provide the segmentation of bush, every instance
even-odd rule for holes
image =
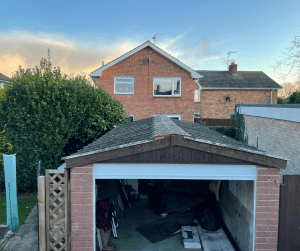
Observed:
[[[289,95],[289,99],[287,103],[290,104],[300,104],[300,92],[294,92],[290,97]]]
[[[209,128],[214,130],[222,134],[232,138],[235,139],[236,133],[236,127],[229,127],[223,126],[225,127],[219,126],[215,126],[217,127],[209,127]]]
[[[235,107],[236,121],[236,130],[235,139],[244,143],[248,144],[248,138],[245,132],[245,123],[243,115],[238,112],[237,109],[238,104],[237,103]]]
[[[286,104],[286,101],[282,98],[278,97],[277,100],[277,104]]]
[[[39,67],[25,70],[20,68],[12,79],[4,94],[0,99],[0,129],[6,127],[8,135],[8,141],[15,147],[17,167],[17,186],[19,191],[36,191],[37,177],[37,164],[40,159],[42,162],[42,175],[45,169],[56,169],[61,163],[61,158],[75,152],[82,147],[96,139],[117,125],[126,123],[128,119],[121,103],[112,97],[106,92],[100,88],[96,89],[87,83],[87,79],[81,76],[73,77],[68,76],[61,73],[59,68],[52,69],[52,65],[42,58]]]

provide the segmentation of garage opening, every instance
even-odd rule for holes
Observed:
[[[101,240],[106,242],[108,246],[114,247],[118,250],[130,251],[151,250],[186,250],[186,247],[193,247],[192,243],[185,243],[194,241],[193,232],[184,230],[186,226],[196,227],[200,242],[201,250],[218,250],[219,246],[227,250],[254,250],[254,243],[256,187],[256,166],[227,165],[155,164],[94,164],[94,183],[95,187],[94,198],[95,212],[94,223],[95,229],[101,229]],[[112,203],[115,216],[114,221],[117,228],[109,227],[111,229],[105,232],[97,215],[99,206],[99,202]],[[95,235],[94,250],[101,250],[96,233]],[[184,236],[183,232],[187,234],[187,242]]]

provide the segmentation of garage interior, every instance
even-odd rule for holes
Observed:
[[[196,226],[200,239],[201,250],[236,250],[247,251],[253,250],[254,238],[253,234],[254,214],[254,180],[199,180],[177,179],[95,179],[95,206],[97,201],[112,200],[118,221],[117,238],[114,238],[113,230],[107,231],[104,237],[102,232],[102,241],[106,240],[108,247],[115,247],[115,250],[124,251],[159,250],[168,250],[177,251],[185,250],[181,226]],[[96,237],[96,251],[100,250],[98,237]],[[96,216],[96,230],[98,221]]]

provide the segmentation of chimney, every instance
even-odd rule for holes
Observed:
[[[230,66],[229,64],[229,72],[233,75],[237,75],[237,64],[234,63],[236,62],[232,62]]]
[[[102,68],[104,65],[104,61],[102,61]]]

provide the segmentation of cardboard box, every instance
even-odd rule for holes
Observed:
[[[202,247],[200,241],[199,235],[197,229],[197,227],[191,226],[182,226],[182,232],[184,247],[186,249],[199,250],[203,250],[201,249]]]

